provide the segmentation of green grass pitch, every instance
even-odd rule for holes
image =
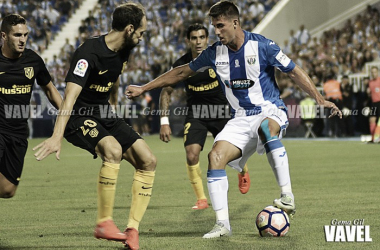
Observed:
[[[144,137],[158,159],[155,183],[151,202],[140,226],[140,250],[173,249],[202,249],[206,250],[231,249],[380,249],[380,195],[379,191],[380,163],[380,145],[369,145],[353,141],[282,140],[287,150],[289,158],[293,190],[296,198],[297,213],[291,221],[291,227],[288,235],[282,238],[260,238],[255,225],[255,218],[259,211],[280,195],[274,176],[265,156],[253,155],[248,162],[251,179],[251,189],[246,195],[240,194],[237,185],[237,172],[227,167],[227,173],[229,180],[229,206],[233,237],[207,240],[200,238],[214,226],[215,216],[212,208],[201,211],[194,211],[190,208],[195,202],[195,197],[188,181],[185,166],[185,154],[181,138],[175,138],[168,144],[161,142],[158,135]],[[93,238],[96,215],[96,180],[101,163],[99,159],[93,160],[90,154],[63,141],[61,158],[58,162],[53,155],[41,162],[34,160],[32,148],[39,143],[41,139],[29,140],[29,149],[26,156],[24,170],[18,191],[13,199],[0,199],[0,249],[124,249],[120,243],[101,241]],[[364,225],[369,225],[372,242],[359,243],[325,242],[324,225],[330,225],[333,219],[344,221],[352,221],[356,219],[364,219]],[[115,222],[122,231],[126,227],[131,199],[131,188],[133,168],[123,160],[118,180],[114,216]],[[207,154],[212,147],[212,138],[208,138],[204,150],[201,155],[201,165],[206,193]]]

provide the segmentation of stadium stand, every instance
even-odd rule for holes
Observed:
[[[358,110],[359,114],[353,117],[354,136],[368,133],[368,118],[361,114],[361,109],[369,104],[366,89],[365,78],[369,76],[369,68],[374,65],[380,67],[380,42],[379,7],[375,5],[368,5],[366,9],[352,18],[346,18],[344,25],[327,29],[314,35],[309,31],[307,25],[300,23],[293,27],[289,27],[287,33],[292,35],[283,36],[285,41],[278,41],[285,52],[310,75],[318,88],[322,91],[328,73],[334,73],[339,83],[344,75],[349,76],[349,83],[352,88],[352,106],[347,108],[352,111]],[[56,85],[63,93],[65,85],[64,78],[66,74],[72,53],[83,41],[89,37],[103,34],[110,30],[111,14],[113,7],[123,1],[117,0],[88,0],[76,1],[62,0],[42,1],[22,0],[10,1],[5,0],[0,5],[1,16],[11,12],[19,13],[27,17],[31,31],[29,47],[39,51],[46,62]],[[203,23],[209,27],[210,35],[210,44],[216,41],[213,29],[208,20],[207,11],[215,1],[187,0],[140,0],[147,10],[148,30],[142,42],[131,57],[131,62],[121,77],[120,92],[120,103],[130,103],[124,97],[123,93],[127,84],[142,84],[168,70],[175,59],[186,51],[185,37],[185,28],[188,24],[196,21]],[[251,30],[259,24],[276,4],[286,0],[257,0],[236,1],[242,14],[243,29]],[[277,78],[284,100],[292,104],[299,104],[305,97],[285,76],[278,71]],[[288,136],[303,136],[306,131],[300,132],[301,119],[291,119],[291,125],[288,130]],[[325,125],[326,121],[316,119],[312,131],[318,136],[329,136],[328,130],[316,131]],[[147,105],[158,104],[159,91],[151,91],[149,100],[153,103]],[[149,125],[151,132],[158,132],[158,120],[152,118]],[[183,105],[181,91],[173,102],[177,105]],[[297,42],[302,36],[306,41]],[[40,136],[35,128],[34,133]],[[349,136],[353,134],[342,134]],[[38,102],[38,97],[34,99]]]

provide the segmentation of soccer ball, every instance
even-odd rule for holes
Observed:
[[[267,206],[257,215],[256,220],[256,225],[259,232],[260,236],[265,237],[276,237],[285,236],[288,232],[290,227],[289,218],[285,212],[280,209],[273,206]]]

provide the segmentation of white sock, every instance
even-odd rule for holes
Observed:
[[[272,168],[274,174],[276,178],[278,184],[281,188],[281,194],[286,194],[290,196],[294,199],[294,197],[292,193],[291,183],[289,169],[289,165],[288,160],[287,153],[284,147],[280,147],[273,150],[269,152],[267,152],[267,158]]]
[[[209,194],[213,209],[216,213],[216,222],[222,222],[226,228],[230,230],[229,216],[228,207],[228,181],[225,170],[209,170],[207,174],[207,185],[209,192]]]

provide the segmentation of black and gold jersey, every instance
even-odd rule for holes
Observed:
[[[219,83],[215,71],[210,68],[203,71],[205,72],[200,72],[193,76],[188,78],[184,82],[186,90],[188,111],[187,116],[189,118],[202,118],[197,112],[202,112],[205,106],[227,106],[228,102]],[[191,52],[190,51],[184,55],[180,58],[173,64],[173,68],[189,63],[193,60]],[[224,117],[213,117],[205,116],[204,118],[226,118]],[[207,110],[211,110],[208,107]]]
[[[108,48],[105,42],[105,36],[91,38],[85,41],[76,51],[73,56],[70,67],[65,80],[67,82],[72,82],[79,85],[83,88],[74,105],[74,114],[82,114],[84,109],[91,110],[91,114],[95,115],[98,114],[100,105],[109,105],[109,99],[111,90],[127,63],[130,54],[129,50],[114,52]]]
[[[0,52],[0,133],[5,133],[22,138],[27,138],[29,133],[27,122],[31,112],[30,107],[30,101],[33,88],[35,81],[40,85],[45,86],[51,81],[51,77],[41,57],[33,51],[26,48],[21,57],[14,59],[5,58]]]

